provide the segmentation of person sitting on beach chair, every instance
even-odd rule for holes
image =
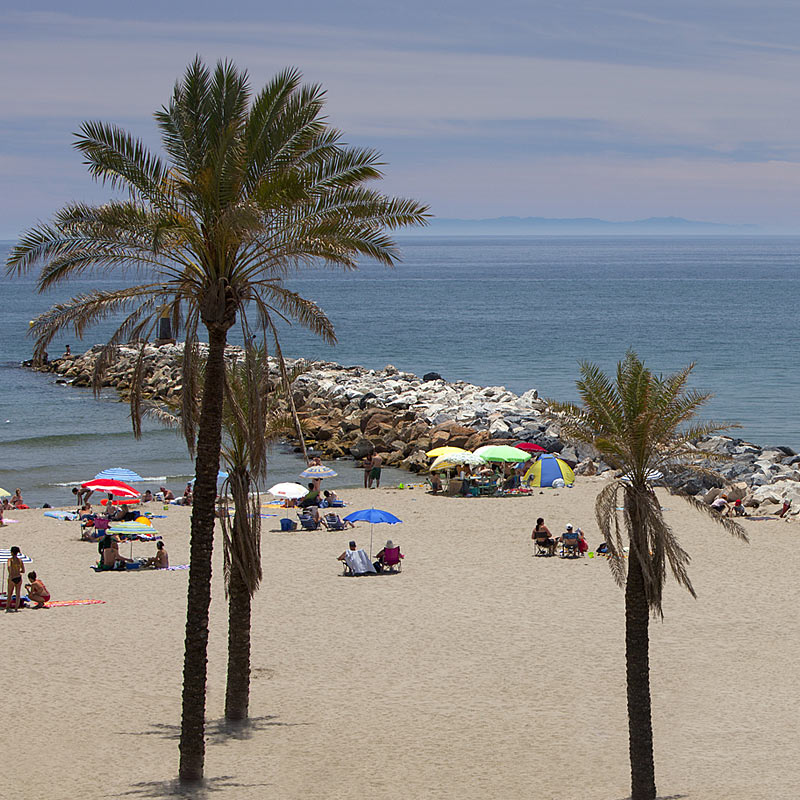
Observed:
[[[339,531],[344,530],[348,527],[355,527],[353,523],[347,520],[342,520],[336,513],[329,513],[321,520],[323,525],[330,531]]]
[[[376,569],[363,548],[358,549],[355,540],[351,540],[347,549],[336,560],[344,562],[344,570],[343,574],[356,576],[370,574],[376,574]]]
[[[580,543],[581,535],[579,530],[574,530],[572,524],[567,524],[565,532],[560,536],[561,550],[561,557],[578,557],[580,554]]]
[[[548,528],[544,523],[544,518],[538,518],[531,537],[534,541],[536,548],[535,555],[554,555],[558,543],[557,539],[553,538]]]
[[[305,513],[298,514],[298,520],[303,530],[310,530],[315,531],[319,529],[320,525],[320,520],[318,510],[313,506],[313,514],[311,509],[307,509]]]
[[[400,551],[400,547],[394,544],[390,538],[376,556],[377,560],[375,564],[377,572],[400,572],[402,569],[402,560],[404,556]]]

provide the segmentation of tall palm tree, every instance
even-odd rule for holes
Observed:
[[[596,501],[596,518],[607,543],[613,577],[625,590],[627,696],[632,793],[632,800],[653,800],[656,796],[649,674],[649,613],[662,615],[662,596],[668,565],[675,579],[696,597],[687,572],[690,556],[681,546],[661,513],[660,503],[647,480],[654,472],[686,467],[708,473],[691,463],[698,453],[690,446],[693,440],[732,427],[712,422],[694,422],[695,415],[711,396],[686,387],[694,364],[666,377],[654,375],[633,351],[618,364],[615,381],[591,363],[581,363],[581,379],[576,382],[583,405],[555,404],[555,408],[565,413],[564,436],[595,445],[607,463],[624,474],[604,487]],[[733,520],[716,515],[708,506],[687,495],[680,495],[699,511],[706,512],[730,533],[746,541],[745,531]],[[629,543],[626,569],[623,528]],[[624,508],[620,526],[619,507]]]
[[[280,318],[297,320],[329,341],[335,341],[333,326],[317,305],[288,290],[282,283],[296,268],[318,263],[352,270],[361,255],[392,266],[397,259],[396,246],[385,230],[424,222],[428,208],[414,201],[384,196],[364,184],[381,176],[379,157],[373,150],[347,147],[322,115],[325,93],[317,86],[303,86],[298,71],[285,69],[252,97],[247,74],[226,61],[210,71],[198,58],[188,67],[167,105],[155,114],[166,158],[150,152],[142,142],[116,126],[95,122],[82,123],[76,143],[92,176],[126,193],[98,207],[72,202],[57,213],[52,224],[37,225],[22,237],[8,260],[8,273],[23,273],[41,264],[38,285],[40,292],[91,269],[102,274],[139,274],[141,281],[124,289],[98,289],[53,307],[34,322],[37,356],[60,331],[71,327],[79,338],[89,325],[116,313],[124,316],[95,365],[95,387],[121,342],[150,337],[166,309],[175,330],[185,330],[182,430],[196,457],[185,646],[179,776],[192,783],[203,777],[207,640],[216,489],[221,440],[225,348],[229,330],[252,306],[257,326],[266,335]],[[140,378],[144,367],[143,347],[130,394],[134,434],[141,434]],[[194,412],[201,326],[206,329],[205,376],[199,415]]]

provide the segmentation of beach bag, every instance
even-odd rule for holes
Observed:
[[[280,521],[281,531],[285,531],[284,532],[296,530],[298,524],[289,518],[282,518]]]

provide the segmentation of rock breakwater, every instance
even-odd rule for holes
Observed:
[[[569,444],[561,439],[560,417],[551,411],[534,388],[518,396],[502,386],[482,387],[462,381],[448,382],[432,372],[422,378],[388,365],[382,371],[319,361],[300,361],[306,370],[293,383],[293,397],[308,444],[328,458],[362,458],[376,451],[382,454],[384,464],[419,473],[430,463],[424,452],[446,444],[471,450],[486,443],[509,444],[522,440],[536,443],[565,459],[580,474],[599,474],[609,469],[590,446]],[[800,457],[788,447],[762,447],[730,436],[715,436],[696,442],[697,463],[716,471],[722,479],[698,475],[688,470],[664,477],[670,487],[701,496],[709,503],[724,489],[731,499],[742,498],[745,505],[770,513],[788,499],[793,501],[792,513],[800,513]],[[143,385],[145,395],[155,402],[174,403],[180,395],[182,344],[145,348]],[[37,369],[54,373],[73,386],[90,386],[100,345],[85,352],[57,359]],[[102,386],[115,388],[121,400],[128,398],[139,349],[122,346],[103,376]],[[230,346],[225,356],[231,359],[241,358],[242,349]],[[724,455],[725,461],[713,460],[713,455]]]

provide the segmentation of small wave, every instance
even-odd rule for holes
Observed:
[[[188,478],[193,476],[186,474],[175,474],[171,475],[151,476],[142,477],[142,481],[137,481],[134,483],[169,481]],[[79,485],[87,480],[85,477],[78,480],[63,482],[55,482],[47,484],[48,486],[57,487],[69,487]]]
[[[97,441],[118,440],[132,441],[133,436],[130,430],[124,431],[98,432],[79,432],[25,437],[2,441],[2,446],[44,447],[60,446],[74,444],[83,444]],[[175,432],[157,429],[152,431],[146,431],[145,435],[149,438],[154,435],[165,434],[173,437]]]

